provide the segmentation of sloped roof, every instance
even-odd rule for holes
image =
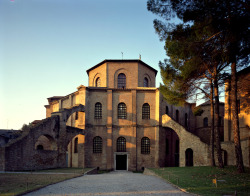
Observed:
[[[156,75],[158,71],[142,61],[138,59],[129,59],[121,60],[111,59],[107,59],[103,61],[92,67],[86,71],[88,75],[90,71],[96,68],[105,63],[110,62],[122,62],[120,63],[125,62],[123,63],[132,62],[137,62],[142,64],[155,72],[155,76]]]

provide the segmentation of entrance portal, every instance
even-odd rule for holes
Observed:
[[[127,170],[127,155],[126,154],[124,155],[118,155],[117,153],[116,158],[116,170]]]

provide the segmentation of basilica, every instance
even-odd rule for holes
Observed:
[[[40,169],[62,167],[83,167],[98,168],[104,170],[144,170],[144,168],[165,167],[205,166],[210,164],[210,127],[211,123],[210,112],[210,104],[206,102],[198,106],[202,112],[195,116],[193,110],[198,107],[193,103],[187,103],[183,106],[170,105],[163,97],[159,90],[155,85],[157,70],[139,59],[132,60],[105,60],[87,70],[89,86],[80,85],[75,92],[64,96],[54,96],[48,98],[48,105],[46,105],[46,119],[37,121],[22,136],[0,148],[0,170],[15,170]],[[235,165],[234,148],[232,134],[229,126],[231,122],[229,118],[230,114],[228,100],[224,103],[220,103],[220,132],[224,163],[230,165]],[[242,126],[244,126],[244,133],[242,137],[244,164],[249,167],[249,121],[245,120],[250,116],[246,112],[246,115],[242,114]],[[243,77],[249,77],[249,69]],[[228,90],[226,97],[231,96]]]

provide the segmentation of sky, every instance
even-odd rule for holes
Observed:
[[[64,96],[76,91],[78,86],[83,85],[88,86],[88,78],[86,70],[106,59],[122,59],[122,51],[123,53],[123,59],[138,59],[141,54],[141,60],[157,70],[156,87],[158,87],[161,80],[158,63],[166,57],[164,49],[164,43],[160,41],[153,27],[153,20],[158,17],[147,10],[147,0],[0,0],[0,129],[20,129],[23,124],[28,124],[34,120],[40,120],[46,118],[46,111],[44,105],[48,104],[47,98],[54,96]]]

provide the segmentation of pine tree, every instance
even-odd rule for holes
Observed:
[[[237,163],[237,168],[239,172],[244,172],[240,142],[239,127],[237,108],[237,89],[236,68],[249,62],[249,54],[250,46],[249,42],[250,11],[250,1],[238,0],[230,1],[224,0],[220,1],[212,0],[207,1],[201,0],[148,0],[148,10],[164,18],[168,22],[166,24],[159,20],[154,20],[154,26],[159,35],[161,40],[167,40],[171,34],[171,32],[177,29],[177,25],[170,21],[176,15],[181,21],[182,26],[189,27],[187,26],[194,27],[199,38],[199,40],[203,42],[202,53],[200,54],[205,54],[202,59],[204,60],[207,56],[213,62],[217,62],[218,64],[227,66],[231,64],[232,84],[233,95],[232,100],[233,122],[235,148]],[[214,78],[215,106],[215,133],[218,126],[218,99],[217,82],[218,78]],[[219,73],[220,69],[215,68],[212,73]],[[191,47],[195,43],[195,39],[190,43]],[[210,35],[206,33],[210,31]],[[185,41],[189,39],[187,36]]]

